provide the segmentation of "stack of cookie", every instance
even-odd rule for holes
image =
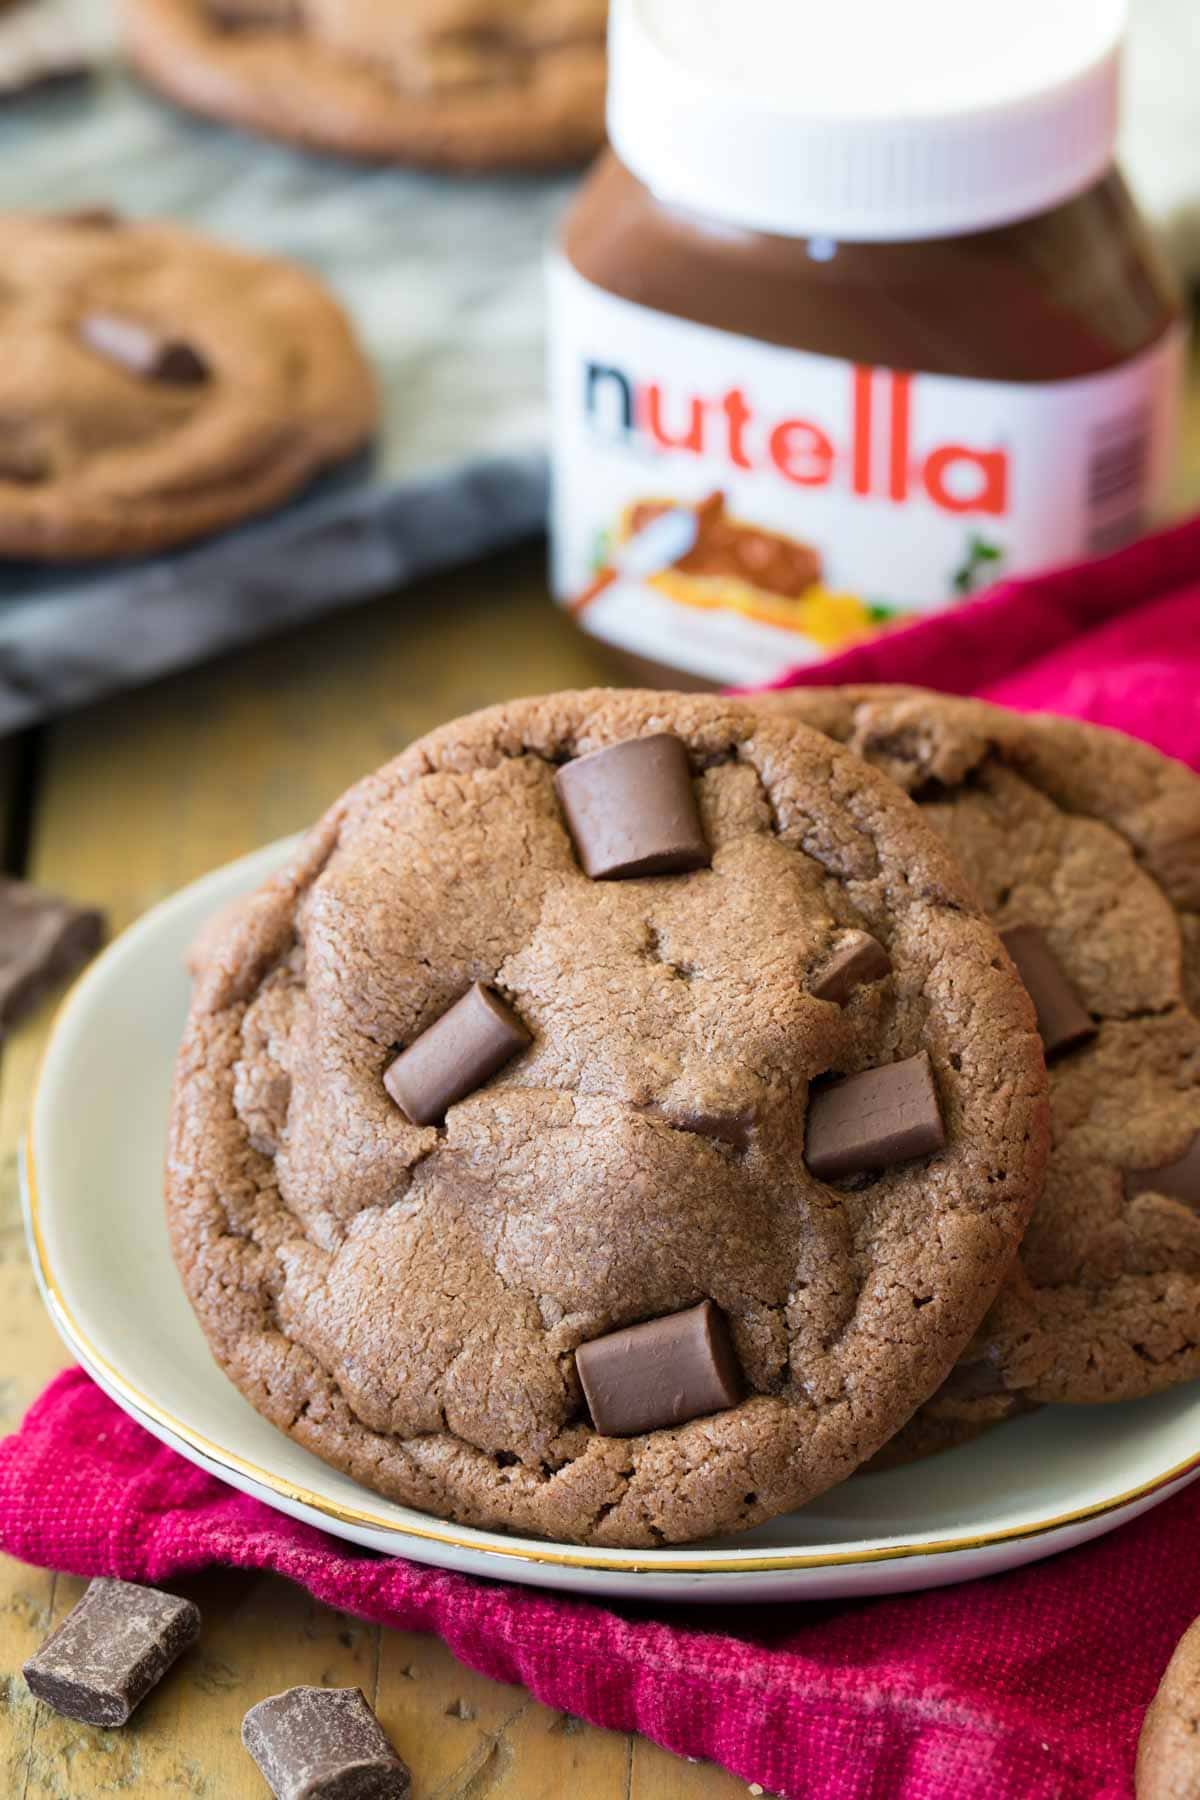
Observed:
[[[1128,1399],[1200,1372],[1200,1026],[1187,1001],[1200,976],[1200,781],[1146,748],[1105,732],[910,692],[824,692],[751,703],[645,692],[566,694],[495,709],[437,731],[351,791],[310,834],[290,867],[205,937],[177,1079],[167,1180],[172,1237],[184,1282],[219,1363],[267,1418],[372,1488],[442,1517],[581,1542],[650,1546],[740,1529],[799,1505],[875,1458],[939,1449],[1035,1403]]]
[[[900,689],[788,691],[761,702],[773,715],[794,719],[845,744],[911,794],[967,875],[1035,1001],[1048,1069],[1052,1144],[1045,1185],[1012,1273],[948,1381],[888,1449],[891,1459],[953,1444],[1033,1404],[1135,1400],[1200,1376],[1200,781],[1191,772],[1132,739],[1067,720],[1017,715],[980,703]]]

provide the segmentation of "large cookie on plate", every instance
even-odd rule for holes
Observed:
[[[0,327],[6,352],[0,366],[0,556],[59,560],[143,555],[213,533],[276,506],[365,443],[375,426],[377,402],[373,379],[342,308],[313,276],[281,260],[247,254],[167,223],[126,221],[103,209],[66,215],[0,215]]]
[[[1093,1402],[1138,1398],[1200,1375],[1200,1028],[1195,1011],[1200,914],[1200,781],[1189,770],[1119,733],[1063,719],[1015,714],[981,703],[903,689],[794,690],[758,699],[768,712],[820,728],[901,784],[949,846],[1040,997],[1050,1065],[1052,1148],[1045,1189],[1021,1249],[1020,1264],[964,1359],[921,1422],[922,1433],[957,1423],[963,1435],[1028,1402]]]
[[[943,845],[894,785],[828,739],[723,700],[602,691],[514,703],[444,727],[350,791],[278,876],[204,944],[176,1080],[167,1186],[174,1255],[216,1358],[254,1405],[318,1454],[382,1493],[444,1517],[592,1543],[642,1545],[692,1539],[761,1522],[843,1479],[893,1433],[952,1367],[1010,1265],[1041,1180],[1046,1150],[1044,1075],[1029,998]]]
[[[283,138],[354,157],[460,168],[540,167],[582,162],[600,147],[604,134],[606,0],[121,0],[129,50],[145,77],[186,107]]]

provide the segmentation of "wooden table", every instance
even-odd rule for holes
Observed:
[[[312,820],[348,783],[434,724],[497,699],[610,678],[603,655],[556,615],[545,597],[542,554],[535,550],[457,574],[243,655],[94,708],[0,751],[0,838],[7,868],[108,909],[114,933],[159,899],[206,870]],[[435,1639],[367,1625],[329,1610],[278,1578],[214,1573],[185,1585],[206,1616],[203,1642],[120,1733],[92,1733],[33,1703],[19,1674],[22,1663],[79,1595],[83,1584],[0,1560],[0,1800],[82,1800],[113,1794],[235,1800],[267,1792],[240,1744],[241,1717],[254,1700],[296,1683],[361,1684],[415,1774],[415,1800],[729,1800],[747,1787],[715,1768],[688,1764],[641,1740],[593,1729],[461,1668]],[[24,1252],[15,1161],[33,1074],[54,1008],[49,1004],[8,1042],[0,1062],[0,1435],[12,1429],[46,1380],[69,1360],[42,1310]]]
[[[604,655],[556,616],[546,599],[541,552],[529,551],[449,576],[233,659],[102,705],[0,750],[0,840],[5,868],[107,908],[115,932],[174,889],[224,861],[310,822],[348,783],[442,720],[506,697],[610,679]],[[240,1745],[240,1720],[253,1701],[294,1683],[360,1684],[415,1773],[414,1800],[731,1800],[748,1789],[720,1769],[681,1762],[643,1739],[599,1731],[459,1667],[437,1640],[371,1626],[325,1608],[280,1579],[215,1572],[186,1585],[206,1615],[203,1642],[120,1733],[92,1733],[33,1703],[19,1674],[21,1664],[79,1595],[82,1583],[0,1560],[0,1800],[85,1800],[112,1794],[177,1796],[184,1800],[248,1800],[267,1791]],[[45,1381],[69,1360],[42,1310],[27,1262],[19,1213],[16,1158],[34,1071],[54,1009],[49,1005],[9,1040],[0,1063],[0,1435],[12,1430]],[[1200,495],[1200,366],[1196,362],[1189,389],[1177,507],[1195,506]]]

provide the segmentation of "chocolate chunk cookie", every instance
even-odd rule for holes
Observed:
[[[127,222],[98,209],[69,215],[0,215],[0,326],[6,350],[0,369],[0,556],[48,559],[106,558],[149,553],[195,539],[274,507],[365,443],[374,427],[377,406],[373,380],[341,308],[313,277],[283,261],[251,256],[168,224]]]
[[[979,702],[886,688],[792,691],[759,700],[772,717],[786,716],[826,731],[900,783],[952,849],[1026,977],[1038,1009],[1051,1079],[1052,1149],[1046,1184],[1021,1250],[1022,1278],[1012,1277],[951,1380],[912,1428],[925,1439],[938,1421],[965,1434],[1030,1402],[1097,1402],[1141,1397],[1200,1375],[1200,1054],[1195,951],[1200,921],[1200,781],[1187,769],[1121,734],[1067,720],[1013,714]]]
[[[753,1525],[837,1483],[877,1449],[950,1370],[1007,1270],[1039,1187],[1047,1148],[1044,1071],[1028,996],[943,845],[892,783],[824,737],[716,698],[604,692],[559,695],[497,708],[438,730],[348,793],[291,862],[203,946],[176,1081],[166,1192],[175,1257],[215,1356],[256,1408],[316,1453],[380,1492],[444,1517],[597,1544],[648,1546]],[[862,934],[885,956],[834,999],[813,993]],[[862,1096],[849,1133],[841,1096]]]
[[[1200,1619],[1191,1625],[1177,1645],[1145,1717],[1138,1744],[1135,1781],[1136,1800],[1194,1800],[1200,1792]]]
[[[184,106],[273,135],[353,157],[457,168],[537,167],[583,162],[599,148],[604,134],[606,0],[121,0],[129,48],[145,77]]]

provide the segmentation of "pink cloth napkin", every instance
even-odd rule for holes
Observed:
[[[1200,768],[1200,516],[1099,561],[1003,584],[975,600],[878,638],[824,662],[792,671],[772,686],[902,682],[982,697],[1016,708],[1058,712],[1127,731]]]
[[[711,1759],[788,1800],[1129,1800],[1139,1721],[1179,1634],[1200,1611],[1200,1482],[1110,1537],[1045,1563],[972,1585],[853,1604],[669,1610],[597,1605],[467,1578],[356,1550],[232,1491],[156,1442],[75,1369],[57,1378],[0,1450],[0,1547],[31,1564],[159,1582],[210,1563],[280,1571],[335,1606],[405,1628],[437,1632],[463,1662],[502,1681],[522,1683],[547,1704],[611,1728],[640,1731],[681,1755]],[[909,681],[1062,712],[1126,728],[1200,767],[1200,519],[1091,566],[1009,584],[962,608],[878,640],[798,677],[806,682]]]
[[[213,1563],[283,1573],[335,1607],[391,1625],[438,1633],[462,1662],[502,1682],[523,1684],[546,1704],[611,1728],[639,1731],[680,1754],[713,1760],[786,1800],[1127,1800],[1139,1722],[1177,1638],[1200,1609],[1200,1483],[1109,1538],[1041,1564],[975,1584],[859,1603],[659,1609],[597,1605],[464,1577],[355,1549],[242,1496],[164,1447],[112,1404],[80,1370],[68,1370],[35,1403],[19,1432],[0,1445],[0,1547],[25,1561],[80,1574],[163,1582]]]

